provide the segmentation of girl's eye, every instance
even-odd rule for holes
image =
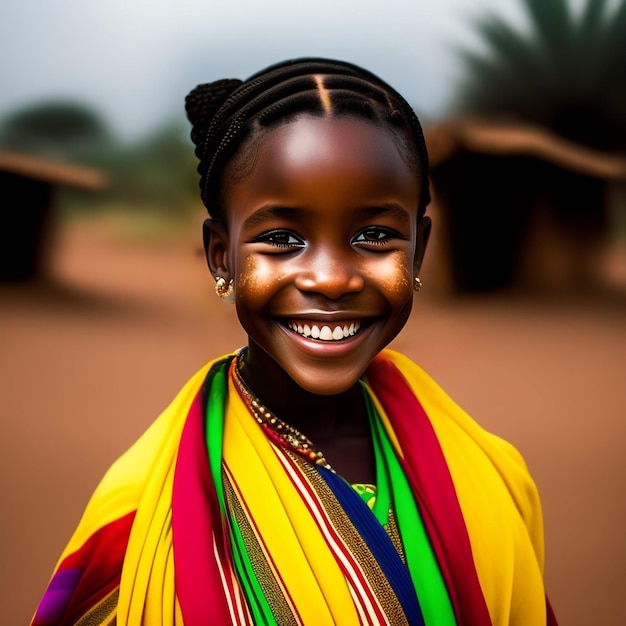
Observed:
[[[276,248],[287,249],[296,248],[300,248],[305,245],[302,239],[291,232],[286,230],[280,230],[276,229],[262,234],[254,240],[258,242],[266,243]]]
[[[365,229],[356,235],[353,240],[353,244],[362,244],[379,246],[388,243],[394,236],[398,236],[395,232],[385,228],[379,227],[371,227],[366,229]]]

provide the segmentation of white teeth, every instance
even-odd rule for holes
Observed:
[[[319,337],[319,338],[323,340],[328,341],[333,339],[333,333],[330,328],[331,327],[325,326],[323,326],[320,332]]]
[[[334,329],[327,325],[320,327],[316,325],[301,324],[293,322],[288,322],[288,327],[295,332],[305,337],[310,337],[324,341],[339,341],[354,335],[360,330],[361,324],[358,322],[343,326],[339,325],[334,327]]]

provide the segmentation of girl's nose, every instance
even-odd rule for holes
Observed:
[[[321,251],[313,256],[303,259],[304,263],[297,273],[296,285],[300,290],[319,293],[331,299],[337,299],[345,294],[358,292],[362,290],[364,285],[364,279],[355,260],[348,255],[341,255],[327,251]]]

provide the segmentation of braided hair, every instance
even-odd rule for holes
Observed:
[[[386,125],[394,136],[404,159],[420,173],[421,185],[418,218],[423,214],[430,199],[428,183],[428,156],[421,126],[413,109],[396,90],[372,73],[356,65],[336,60],[320,58],[301,58],[278,63],[252,75],[247,80],[225,79],[199,85],[186,96],[185,105],[187,116],[192,125],[191,136],[199,162],[201,199],[215,220],[223,221],[220,198],[224,172],[245,142],[254,139],[267,130],[284,123],[303,113],[323,117],[357,116],[374,123]]]

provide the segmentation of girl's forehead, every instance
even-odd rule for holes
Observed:
[[[266,132],[255,147],[255,154],[245,175],[227,185],[224,196],[225,208],[232,219],[237,213],[240,217],[263,206],[276,206],[306,209],[328,208],[330,216],[345,209],[393,204],[404,206],[413,214],[419,202],[419,177],[404,159],[392,133],[386,127],[353,117],[329,118],[304,116]]]
[[[286,117],[279,122],[268,128],[262,133],[262,138],[272,135],[277,135],[298,132],[305,134],[309,132],[319,132],[327,134],[355,134],[370,135],[375,128],[377,133],[391,137],[396,136],[387,125],[376,119],[371,119],[353,112],[348,112],[341,114],[316,114],[308,112],[304,112]]]
[[[398,137],[388,126],[353,115],[347,115],[339,117],[325,117],[310,115],[300,115],[274,128],[266,130],[258,139],[255,158],[256,165],[263,165],[266,160],[274,161],[278,159],[287,163],[292,167],[312,167],[317,164],[339,159],[345,167],[353,166],[362,167],[367,161],[366,156],[378,156],[377,163],[382,158],[388,159],[391,167],[399,167],[396,161],[398,156],[403,157],[403,146]]]

